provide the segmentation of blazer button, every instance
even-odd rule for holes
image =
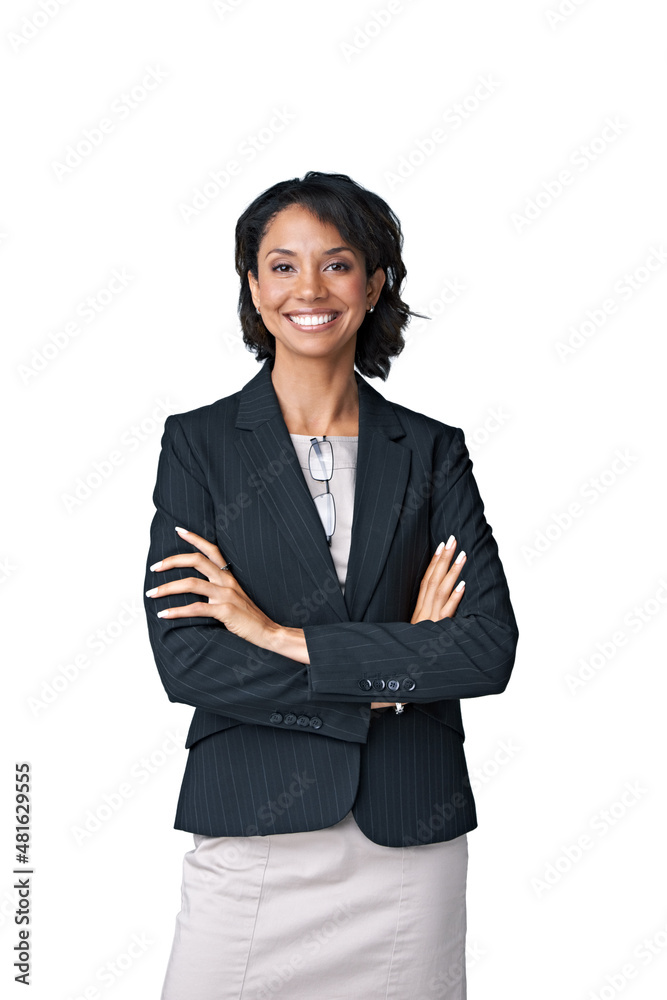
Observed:
[[[416,688],[416,683],[411,677],[405,677],[402,682],[402,688],[407,691],[412,691]]]
[[[310,720],[310,726],[315,729],[321,728],[323,724],[322,720],[318,717],[312,717]]]
[[[297,725],[302,726],[310,726],[310,718],[304,715],[300,715],[297,719]]]
[[[387,686],[388,690],[393,692],[398,690],[400,686],[399,681],[395,679],[388,680]]]
[[[358,682],[358,686],[364,691],[369,691],[373,687],[372,683],[369,679],[365,678]]]
[[[283,722],[287,725],[293,725],[297,720],[297,716],[293,713],[289,713],[284,716]]]
[[[275,712],[270,716],[270,722],[277,724],[283,722],[283,717],[281,713]]]
[[[385,682],[383,678],[378,678],[373,681],[373,686],[376,690],[380,691],[384,690],[385,686]]]

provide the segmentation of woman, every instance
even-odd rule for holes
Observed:
[[[155,661],[170,699],[196,707],[186,745],[190,749],[174,826],[194,833],[195,848],[185,856],[181,907],[162,1000],[261,1000],[281,994],[291,1000],[404,1000],[436,996],[459,1000],[466,995],[465,961],[467,833],[478,825],[465,760],[459,699],[504,691],[513,666],[518,632],[496,544],[486,520],[461,430],[385,399],[362,376],[386,378],[411,312],[398,294],[405,276],[400,225],[386,202],[343,175],[313,172],[265,190],[242,214],[236,228],[236,263],[241,282],[239,310],[245,342],[264,365],[240,392],[166,421],[155,492],[145,601]]]

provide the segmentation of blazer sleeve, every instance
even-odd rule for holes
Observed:
[[[435,470],[445,470],[433,492],[430,525],[432,551],[453,533],[457,540],[457,553],[464,549],[468,558],[458,579],[465,579],[465,592],[453,618],[411,624],[407,622],[348,622],[303,626],[310,661],[308,673],[311,692],[320,699],[337,698],[367,700],[370,694],[359,686],[362,680],[393,677],[401,681],[401,690],[391,697],[416,703],[497,694],[506,689],[514,663],[519,632],[510,601],[509,590],[492,531],[487,521],[462,430],[456,427],[446,440],[443,433],[435,457]],[[387,701],[387,689],[372,696]]]
[[[193,594],[176,594],[161,598],[144,598],[149,638],[161,680],[170,700],[183,703],[242,722],[281,727],[282,713],[272,722],[273,713],[290,712],[318,717],[322,723],[319,728],[308,727],[308,732],[354,742],[366,742],[370,718],[369,698],[360,706],[348,699],[332,697],[323,705],[309,687],[306,665],[258,646],[234,634],[215,618],[198,616],[168,620],[156,616],[164,608],[182,606],[193,602]],[[216,538],[214,504],[205,478],[176,415],[169,415],[166,419],[153,499],[156,509],[151,525],[144,591],[172,580],[204,575],[191,568],[177,568],[158,573],[150,571],[150,566],[168,555],[194,550],[174,529],[182,525],[210,540]]]

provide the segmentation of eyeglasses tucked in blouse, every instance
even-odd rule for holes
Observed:
[[[334,468],[333,449],[331,444],[324,435],[322,441],[318,441],[316,437],[311,438],[311,447],[309,451],[308,460],[310,473],[314,480],[325,483],[326,491],[314,497],[314,501],[323,524],[328,544],[331,545],[331,539],[335,529],[335,504],[333,495],[329,489],[329,481],[332,477]]]

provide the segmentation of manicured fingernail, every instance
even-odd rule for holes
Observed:
[[[464,559],[466,554],[465,551],[461,551],[457,557],[455,561],[455,564],[460,564],[463,560]]]
[[[189,534],[188,530],[181,527],[175,527],[175,530],[180,534]]]
[[[445,546],[446,549],[450,549],[453,545],[455,541],[455,537],[454,535],[450,535]]]
[[[439,555],[442,550],[444,547],[444,542],[441,541],[437,547],[435,551],[435,555]]]
[[[168,616],[169,612],[169,609],[165,609],[157,613],[157,617],[164,617]]]
[[[460,581],[455,588],[454,587],[455,592],[459,592],[464,589],[465,585],[465,581]]]
[[[153,571],[158,571],[161,569],[162,565],[162,560],[159,561],[150,566],[150,570]]]
[[[156,595],[159,588],[154,588],[147,591],[146,592],[146,596],[148,597],[152,597]]]

